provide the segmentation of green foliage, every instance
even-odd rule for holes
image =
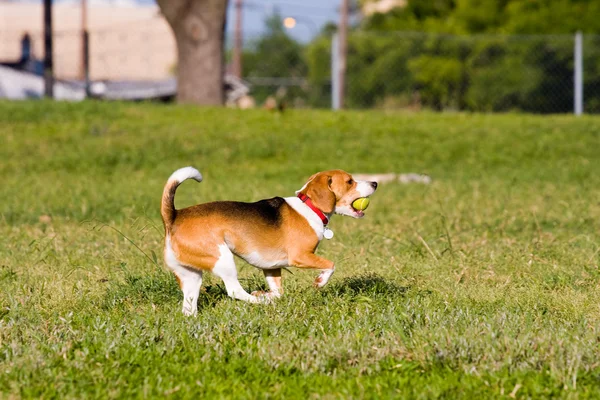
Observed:
[[[430,105],[437,109],[450,108],[458,108],[456,104],[452,105],[452,101],[457,98],[456,93],[459,90],[462,72],[462,67],[459,61],[453,58],[430,56],[420,56],[410,60],[408,64],[409,71],[413,74],[417,89],[421,84],[423,88],[421,92],[422,96],[422,103]]]
[[[251,81],[255,77],[303,79],[307,74],[307,66],[303,54],[303,46],[289,36],[282,24],[282,17],[276,13],[266,20],[267,31],[260,38],[249,44],[243,55],[243,76]],[[274,84],[265,86],[255,85],[252,90],[252,94],[259,102],[263,102],[268,96],[274,95],[280,85]],[[286,94],[288,100],[293,101],[305,97],[305,91],[302,87],[291,86]]]
[[[588,33],[600,33],[600,3],[571,0],[552,1],[474,0],[427,1],[409,0],[405,7],[396,8],[384,14],[375,14],[364,20],[349,35],[346,105],[357,108],[382,107],[386,108],[425,107],[437,110],[454,109],[477,111],[500,111],[517,110],[541,113],[557,113],[572,112],[573,104],[573,33],[578,30]],[[597,36],[590,36],[584,42],[584,68],[586,111],[598,110],[600,75],[596,67],[600,62],[600,42]],[[312,57],[307,59],[311,85],[325,81],[330,73],[325,71],[323,58]],[[323,54],[330,42],[320,38],[309,45],[308,54]],[[557,34],[567,34],[563,36],[518,36],[524,34]],[[317,106],[326,101],[312,101]]]
[[[583,77],[584,81],[585,111],[592,113],[600,113],[600,96],[594,95],[600,91],[600,35],[594,36],[584,36],[583,41],[584,52],[583,56],[584,60],[584,75]]]
[[[364,19],[349,35],[345,105],[351,108],[421,108],[496,112],[509,110],[542,113],[571,113],[573,106],[573,31],[600,32],[600,3],[571,0],[551,1],[479,0],[445,0],[427,1],[409,0],[405,6]],[[290,38],[281,24],[281,16],[276,14],[266,21],[267,32],[251,44],[244,54],[244,76],[248,78],[276,78],[307,79],[307,84],[290,86],[285,96],[289,103],[296,106],[329,107],[331,103],[331,37],[335,29],[330,24],[306,47]],[[586,112],[596,112],[600,109],[600,73],[597,67],[600,63],[600,36],[587,36],[584,42],[585,68],[584,75]],[[253,87],[252,93],[260,103],[268,96],[276,93],[281,84],[276,82],[265,86],[258,84]],[[564,36],[521,36],[525,34],[556,34],[568,34]]]
[[[259,76],[288,77],[304,77],[306,74],[306,67],[303,62],[301,54],[302,46],[288,35],[281,23],[282,18],[278,13],[266,20],[267,29],[266,33],[255,42],[250,44],[250,50],[244,54],[244,76],[250,77]]]
[[[310,46],[306,46],[305,53],[308,69],[308,79],[310,91],[309,104],[314,107],[330,108],[331,104],[331,35],[322,35],[314,39]]]
[[[568,0],[551,0],[521,1],[513,0],[508,2],[505,8],[507,16],[506,24],[502,28],[504,32],[527,34],[554,34],[573,33],[580,31],[590,34],[598,34],[600,30],[600,21],[597,17],[600,12],[600,3],[596,1]]]
[[[600,19],[596,18],[600,11],[600,3],[596,1],[568,0],[537,0],[533,1],[511,0],[440,0],[432,1],[408,0],[406,6],[394,9],[384,14],[376,14],[362,21],[362,28],[366,30],[403,31],[419,31],[435,33],[469,34],[486,33],[515,34],[571,34],[577,31],[592,34],[600,32]]]
[[[594,117],[366,112],[332,112],[292,110],[281,115],[263,111],[94,102],[38,102],[0,102],[0,273],[0,397],[5,398],[319,398],[539,398],[595,398],[599,397],[600,277],[600,176],[597,172],[600,120]],[[336,262],[336,273],[323,291],[312,289],[315,272],[293,269],[284,274],[285,296],[272,305],[251,305],[229,299],[218,279],[206,273],[197,317],[185,318],[180,314],[181,294],[174,277],[161,266],[162,230],[158,209],[163,185],[174,169],[191,164],[203,171],[203,183],[185,182],[177,192],[177,207],[221,199],[252,201],[277,195],[291,196],[313,172],[338,167],[354,172],[420,172],[432,175],[432,185],[381,184],[362,221],[335,216],[330,224],[336,236],[320,245],[317,253]],[[264,288],[264,277],[254,268],[238,260],[242,285],[249,290]]]
[[[481,111],[500,111],[517,110],[541,113],[571,112],[573,105],[573,38],[568,36],[530,37],[508,36],[455,36],[415,33],[399,33],[355,32],[349,38],[346,105],[356,108],[385,107],[393,98],[397,107],[423,106],[438,110],[447,109]],[[593,36],[584,41],[585,67],[584,75],[586,87],[585,96],[588,112],[596,109],[600,96],[596,90],[600,75],[595,67],[600,59],[600,42]],[[309,58],[310,82],[323,82],[327,76],[322,60]],[[309,46],[309,53],[323,53],[331,41],[322,40]]]

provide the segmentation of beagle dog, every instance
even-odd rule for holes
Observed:
[[[282,267],[292,266],[302,268],[316,269],[321,272],[313,283],[317,288],[323,287],[334,272],[335,264],[331,261],[314,254],[320,240],[334,236],[326,226],[334,213],[362,219],[364,212],[351,207],[355,199],[372,195],[377,187],[377,182],[355,181],[350,174],[341,170],[334,170],[316,173],[308,181],[293,197],[276,197],[252,203],[229,201],[219,201],[201,204],[178,210],[174,206],[174,198],[177,187],[187,179],[202,181],[202,175],[194,167],[186,167],[173,172],[164,188],[161,206],[161,214],[165,230],[164,260],[176,276],[184,297],[182,312],[187,316],[197,313],[197,302],[204,272],[209,271],[222,279],[230,297],[254,303],[266,301],[278,297],[283,293],[281,271]],[[270,291],[247,293],[238,281],[234,255],[238,256],[264,272]]]

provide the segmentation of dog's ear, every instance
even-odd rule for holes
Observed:
[[[336,199],[335,195],[331,189],[332,177],[323,173],[317,173],[319,174],[314,174],[301,192],[309,197],[314,205],[319,209],[325,213],[332,213],[334,210]]]
[[[307,187],[318,174],[319,176],[319,173],[316,173],[309,177],[309,178],[302,188],[294,192],[297,195],[301,193],[306,194],[306,189]]]

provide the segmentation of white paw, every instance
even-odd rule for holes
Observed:
[[[192,310],[191,308],[183,307],[182,311],[185,316],[193,316],[197,314],[197,310]]]
[[[257,303],[268,304],[272,302],[276,299],[282,296],[281,295],[280,293],[272,292],[259,291],[255,291],[251,293],[257,299]]]
[[[330,278],[333,274],[334,272],[334,268],[333,268],[329,270],[323,270],[314,281],[314,286],[318,288],[321,288],[325,286],[328,282]]]

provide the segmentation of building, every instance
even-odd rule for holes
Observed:
[[[362,5],[362,15],[369,16],[376,13],[386,13],[395,8],[401,7],[405,7],[407,2],[406,0],[373,0],[367,1]]]
[[[87,16],[88,28],[90,35],[90,79],[95,80],[157,80],[172,77],[176,61],[176,45],[170,28],[156,5],[138,5],[132,2],[101,2],[89,1]],[[31,36],[31,51],[34,59],[43,59],[43,3],[4,2],[0,0],[0,61],[18,60],[21,55],[21,40],[26,33]],[[82,60],[81,11],[80,2],[61,1],[53,4],[54,60],[55,74],[58,79],[79,79],[83,77]]]

